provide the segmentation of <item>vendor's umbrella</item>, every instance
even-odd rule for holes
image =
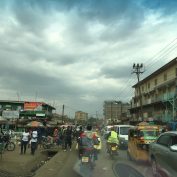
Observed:
[[[44,125],[40,122],[36,121],[32,121],[30,122],[25,126],[30,127],[44,127]]]

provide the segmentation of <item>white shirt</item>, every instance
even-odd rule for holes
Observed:
[[[32,134],[31,142],[37,142],[37,138],[38,134],[37,131],[33,131]]]
[[[28,141],[29,136],[29,132],[23,132],[22,137],[22,141]]]

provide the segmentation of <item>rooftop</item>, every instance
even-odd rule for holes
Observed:
[[[138,83],[132,86],[134,88],[138,86],[139,85],[140,85],[148,80],[161,73],[170,67],[175,65],[176,63],[177,65],[177,57],[175,58],[168,63],[163,66],[148,76],[142,80]]]

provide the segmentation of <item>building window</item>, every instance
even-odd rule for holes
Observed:
[[[167,73],[165,73],[164,76],[164,81],[168,80],[167,79]]]
[[[148,83],[148,89],[150,89],[150,83]]]
[[[142,92],[144,92],[144,86],[142,86]]]
[[[154,84],[156,87],[157,83],[157,79],[154,80]]]

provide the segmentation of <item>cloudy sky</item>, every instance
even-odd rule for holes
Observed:
[[[143,63],[145,67],[145,71],[141,77],[141,79],[145,77],[177,56],[177,0],[87,0],[0,0],[0,6],[0,99],[39,101],[44,101],[55,106],[58,113],[61,113],[63,104],[66,106],[65,111],[69,116],[74,117],[74,112],[80,110],[88,112],[90,116],[95,114],[102,115],[103,100],[120,100],[128,102],[134,94],[132,87],[137,81],[136,76],[131,74],[133,63]]]

